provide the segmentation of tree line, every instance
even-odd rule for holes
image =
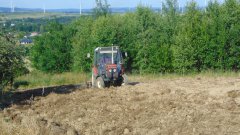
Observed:
[[[150,7],[139,6],[135,12],[131,12],[124,14],[120,14],[110,15],[107,9],[103,10],[104,7],[108,8],[110,6],[102,6],[95,10],[104,13],[96,13],[96,16],[83,16],[71,24],[66,26],[56,23],[51,24],[50,32],[44,34],[36,40],[36,44],[32,51],[32,56],[35,67],[41,70],[52,72],[60,72],[72,70],[85,72],[90,70],[92,60],[86,59],[86,54],[90,52],[93,54],[94,48],[101,46],[111,46],[112,44],[120,46],[124,51],[128,52],[129,56],[126,63],[128,70],[132,72],[143,73],[157,73],[176,72],[180,73],[195,72],[200,72],[206,70],[223,70],[221,71],[231,70],[238,71],[240,67],[240,2],[237,0],[226,0],[222,5],[215,1],[210,1],[206,10],[201,10],[195,2],[189,2],[184,13],[179,12],[176,8],[177,0],[167,0],[164,5],[162,12],[153,12]]]

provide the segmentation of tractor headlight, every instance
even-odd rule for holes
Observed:
[[[109,69],[109,72],[112,72],[112,69]]]
[[[116,72],[116,69],[114,69],[113,72]]]

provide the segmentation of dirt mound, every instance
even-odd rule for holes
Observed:
[[[31,104],[19,105],[14,105],[5,109],[0,114],[0,128],[3,129],[2,134],[53,134],[67,134],[71,135],[84,134],[126,134],[143,135],[148,134],[152,135],[159,134],[240,134],[240,103],[239,101],[240,93],[237,89],[240,85],[239,78],[176,78],[178,79],[161,79],[149,82],[148,81],[118,88],[110,88],[105,90],[91,89],[79,90],[64,94],[51,93],[45,97],[35,97]]]
[[[46,118],[42,117],[36,113],[30,107],[28,110],[22,111],[22,109],[20,109],[20,110],[14,107],[13,107],[9,109],[5,109],[2,115],[1,116],[3,117],[3,121],[2,121],[5,126],[9,128],[9,130],[2,133],[5,134],[23,134],[28,135],[26,134],[49,135],[66,135],[64,134],[71,135],[78,135],[78,132],[72,127],[66,124],[62,124],[55,121],[50,118],[44,119]]]

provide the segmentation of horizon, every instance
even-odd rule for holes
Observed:
[[[37,9],[42,9],[45,7],[47,10],[52,9],[79,9],[80,7],[80,1],[81,1],[82,9],[91,9],[95,7],[95,0],[83,1],[84,0],[75,1],[77,0],[70,0],[67,2],[63,0],[50,0],[52,1],[46,0],[37,0],[33,1],[27,0],[0,0],[0,7],[5,8],[11,8],[11,4],[12,5],[16,8],[20,8]],[[108,0],[108,4],[110,5],[110,8],[134,8],[138,6],[138,5],[142,5],[151,7],[156,8],[160,8],[161,6],[161,1],[165,1],[163,0],[131,0],[130,2],[126,0],[116,1],[118,0]],[[205,1],[201,0],[195,0],[197,3],[199,7],[204,7],[206,6]],[[189,0],[179,0],[179,6],[184,8]],[[224,0],[216,0],[220,3],[223,3]],[[209,1],[211,0],[206,0]],[[54,4],[57,3],[59,4]]]

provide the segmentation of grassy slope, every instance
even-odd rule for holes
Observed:
[[[17,78],[15,82],[15,85],[20,85],[19,89],[26,89],[42,87],[53,86],[63,85],[72,84],[77,84],[89,81],[90,77],[90,74],[86,74],[80,73],[70,72],[59,74],[50,74],[37,71],[34,71],[31,73]]]
[[[22,89],[27,89],[51,86],[57,86],[62,85],[75,84],[84,83],[91,80],[91,74],[89,73],[82,73],[70,72],[59,74],[52,74],[44,73],[39,71],[35,71],[23,76],[17,78],[15,82],[17,85],[22,84],[19,88]],[[132,82],[143,82],[155,80],[162,78],[167,78],[165,79],[172,78],[176,78],[185,77],[189,78],[200,77],[236,77],[240,76],[240,73],[232,72],[231,71],[227,72],[223,72],[219,71],[219,72],[206,71],[206,72],[191,74],[186,75],[180,74],[149,74],[143,75],[135,74],[130,75],[128,74],[129,81]]]

